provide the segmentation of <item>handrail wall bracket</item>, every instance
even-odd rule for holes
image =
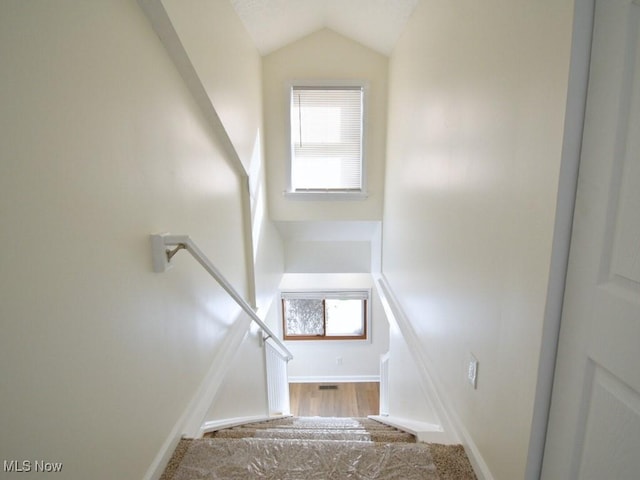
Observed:
[[[264,331],[265,330],[261,330],[259,340],[260,338],[260,343],[259,341],[260,346],[264,346],[264,345],[269,338],[272,338],[272,336]]]
[[[177,253],[178,247],[171,253],[171,251],[167,249],[167,243],[165,243],[165,238],[169,237],[169,233],[163,233],[161,234],[155,234],[151,235],[152,259],[154,272],[159,273],[163,273],[172,267],[171,258]]]
[[[173,257],[179,250],[186,249],[186,245],[181,243],[177,245],[174,249],[166,249],[165,252],[167,257],[167,261],[170,263]]]
[[[192,256],[217,282],[236,302],[262,330],[262,343],[270,339],[281,349],[287,361],[293,358],[292,354],[261,319],[247,302],[234,288],[191,239],[188,235],[172,235],[168,233],[161,234],[151,234],[151,239],[153,270],[157,273],[163,273],[173,266],[171,260],[177,252],[184,249],[189,252]]]

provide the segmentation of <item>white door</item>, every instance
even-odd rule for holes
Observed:
[[[541,478],[548,480],[590,479],[595,480],[640,480],[640,0],[596,0],[596,5],[586,114],[567,281],[548,433]]]

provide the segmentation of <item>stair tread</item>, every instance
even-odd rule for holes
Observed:
[[[284,417],[261,422],[253,423],[220,430],[206,435],[206,437],[221,438],[275,438],[330,439],[357,440],[379,442],[402,442],[415,443],[416,439],[414,435],[395,428],[367,418],[337,417]]]
[[[416,443],[413,435],[371,419],[307,417],[282,417],[255,424],[221,430],[201,439],[182,440],[162,480],[184,480],[215,479],[238,480],[251,479],[310,480],[366,479],[371,480],[477,480],[461,445],[445,445]]]
[[[202,477],[204,473],[210,478],[222,478],[230,480],[252,478],[276,478],[284,480],[303,479],[338,479],[349,478],[423,480],[437,480],[438,476],[427,445],[416,443],[388,443],[384,444],[360,441],[247,438],[240,439],[208,438],[193,441],[174,477],[175,480],[189,480]]]
[[[402,431],[402,430],[390,428],[389,429],[377,428],[348,428],[318,428],[312,429],[296,426],[280,426],[276,428],[272,427],[257,427],[247,426],[245,427],[235,427],[228,430],[245,431],[273,431],[277,430],[282,431],[296,431],[300,430],[311,431],[344,431],[357,432],[366,431],[370,432],[377,431],[381,432]]]
[[[309,429],[229,429],[216,432],[209,436],[216,438],[277,438],[328,439],[363,440],[381,442],[406,442],[415,443],[415,435],[395,430],[393,431],[374,430],[369,432],[365,430],[331,430]]]
[[[374,429],[395,430],[395,428],[367,418],[335,417],[286,417],[259,422],[233,428],[271,428],[275,426],[282,428],[310,428],[329,429],[333,428],[338,429],[349,429],[347,428],[362,429],[365,427],[369,430]]]
[[[320,439],[324,438],[329,439],[360,440],[370,441],[371,437],[365,430],[351,431],[327,431],[308,429],[303,430],[301,429],[296,430],[290,429],[245,429],[243,430],[229,430],[217,432],[214,436],[216,438],[288,438],[314,439]]]

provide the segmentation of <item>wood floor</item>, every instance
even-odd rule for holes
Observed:
[[[298,416],[351,417],[362,417],[379,414],[379,382],[358,382],[356,383],[289,383],[291,414]]]

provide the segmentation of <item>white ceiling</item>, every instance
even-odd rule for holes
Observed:
[[[229,0],[241,19],[261,54],[265,55],[325,27],[331,29],[385,55],[389,55],[419,0]]]

